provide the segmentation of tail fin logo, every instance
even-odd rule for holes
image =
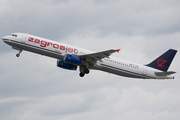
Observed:
[[[165,65],[164,64],[169,61],[164,59],[165,58],[161,58],[159,59],[158,59],[157,63],[159,67],[163,69],[167,69],[169,67]]]

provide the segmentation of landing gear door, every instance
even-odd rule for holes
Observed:
[[[22,37],[21,41],[22,43],[26,43],[27,39],[27,34],[23,34]]]

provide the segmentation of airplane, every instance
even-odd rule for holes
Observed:
[[[89,74],[90,70],[99,70],[110,73],[126,77],[142,79],[174,79],[174,76],[170,75],[175,73],[177,72],[172,71],[168,71],[168,69],[173,59],[176,54],[177,50],[171,49],[170,49],[156,59],[150,63],[146,65],[143,65],[136,63],[124,60],[110,56],[112,53],[118,52],[119,54],[120,49],[112,49],[99,52],[94,52],[80,48],[69,45],[62,43],[50,40],[40,37],[32,35],[25,33],[13,33],[10,35],[5,36],[1,39],[7,44],[10,45],[14,49],[18,50],[19,51],[16,55],[18,58],[23,50],[43,55],[57,59],[57,66],[64,69],[69,70],[77,70],[78,66],[80,71],[79,76],[82,77],[86,74]]]

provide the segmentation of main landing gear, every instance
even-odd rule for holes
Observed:
[[[87,67],[88,66],[82,65],[80,67],[80,72],[79,76],[82,77],[84,77],[85,74],[89,74],[90,71],[89,70]]]
[[[16,54],[16,57],[19,57],[21,52],[23,51],[21,50],[18,51],[20,52]]]
[[[85,73],[79,73],[80,78],[81,77],[84,77]]]

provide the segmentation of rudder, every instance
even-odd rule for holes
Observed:
[[[177,50],[169,49],[169,50],[156,59],[152,62],[149,64],[145,66],[147,66],[160,70],[166,72],[168,69],[173,59],[176,54]]]

